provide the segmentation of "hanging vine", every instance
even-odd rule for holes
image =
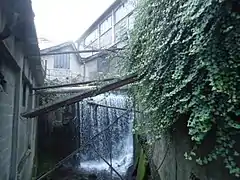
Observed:
[[[198,164],[202,165],[220,157],[222,157],[226,166],[231,174],[240,177],[240,169],[235,160],[235,156],[240,156],[235,147],[235,142],[233,137],[240,132],[240,14],[239,10],[240,4],[237,0],[142,0],[137,11],[137,17],[131,40],[128,61],[126,63],[127,69],[131,72],[138,72],[140,76],[144,76],[140,83],[133,88],[133,92],[143,109],[147,109],[147,116],[141,124],[135,127],[136,130],[143,129],[152,134],[156,139],[160,137],[162,133],[171,127],[179,118],[182,114],[188,114],[189,116],[187,125],[191,138],[195,145],[194,150],[186,155],[186,159],[195,159]],[[212,128],[216,129],[216,143],[214,149],[205,157],[199,157],[197,153],[197,147],[199,147],[209,132]]]

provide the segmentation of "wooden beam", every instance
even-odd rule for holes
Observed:
[[[32,90],[36,90],[37,92],[37,90],[50,89],[63,87],[67,87],[81,85],[91,84],[93,83],[97,84],[97,83],[110,81],[117,80],[116,78],[108,78],[106,79],[95,80],[80,82],[72,83],[57,85],[47,86],[37,87],[33,87]]]
[[[73,104],[78,102],[86,98],[91,97],[108,92],[110,91],[121,87],[135,82],[139,80],[138,76],[136,75],[132,75],[128,77],[127,77],[124,79],[106,85],[96,90],[90,90],[84,93],[76,94],[78,95],[70,96],[69,98],[56,100],[55,102],[51,103],[47,103],[47,104],[31,110],[23,113],[22,112],[21,116],[27,118],[32,118],[40,115],[57,109],[64,106]]]

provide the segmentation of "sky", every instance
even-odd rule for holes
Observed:
[[[37,31],[38,37],[45,38],[55,43],[61,43],[67,41],[73,41],[80,37],[84,32],[115,0],[32,0],[33,9],[35,14],[35,23]]]

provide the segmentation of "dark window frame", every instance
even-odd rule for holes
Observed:
[[[27,84],[23,79],[22,87],[23,85],[22,90],[22,106],[25,107],[26,107],[27,99],[26,100],[27,96]]]

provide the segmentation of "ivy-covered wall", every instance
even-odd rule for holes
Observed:
[[[161,180],[176,180],[174,179],[181,180],[237,180],[238,178],[234,176],[229,174],[228,169],[225,168],[222,159],[220,158],[217,160],[211,162],[206,165],[199,165],[194,161],[189,161],[184,157],[184,153],[190,151],[192,147],[192,143],[190,137],[187,132],[183,125],[179,123],[179,124],[175,125],[175,130],[167,132],[162,134],[162,138],[155,142],[152,149],[152,155],[150,161],[152,161],[152,174],[155,174],[156,170]],[[198,153],[203,154],[207,153],[211,149],[214,142],[214,137],[212,137],[213,133],[208,137],[208,141],[204,142],[202,146],[198,149]],[[238,147],[240,144],[238,142]]]
[[[162,134],[172,128],[175,123],[184,116],[188,135],[190,136],[191,142],[189,149],[185,154],[185,159],[195,162],[200,165],[206,165],[214,161],[221,161],[229,172],[234,177],[240,177],[239,150],[236,144],[236,137],[239,133],[240,127],[240,1],[236,0],[142,0],[139,4],[135,26],[132,35],[132,39],[129,47],[129,56],[126,66],[129,72],[136,73],[142,78],[140,82],[134,86],[133,91],[137,101],[145,112],[147,118],[143,118],[143,120],[135,126],[135,131],[147,134],[152,141],[151,143],[162,137]],[[203,154],[199,152],[205,141],[211,142],[211,147]],[[211,141],[208,134],[211,134]]]

